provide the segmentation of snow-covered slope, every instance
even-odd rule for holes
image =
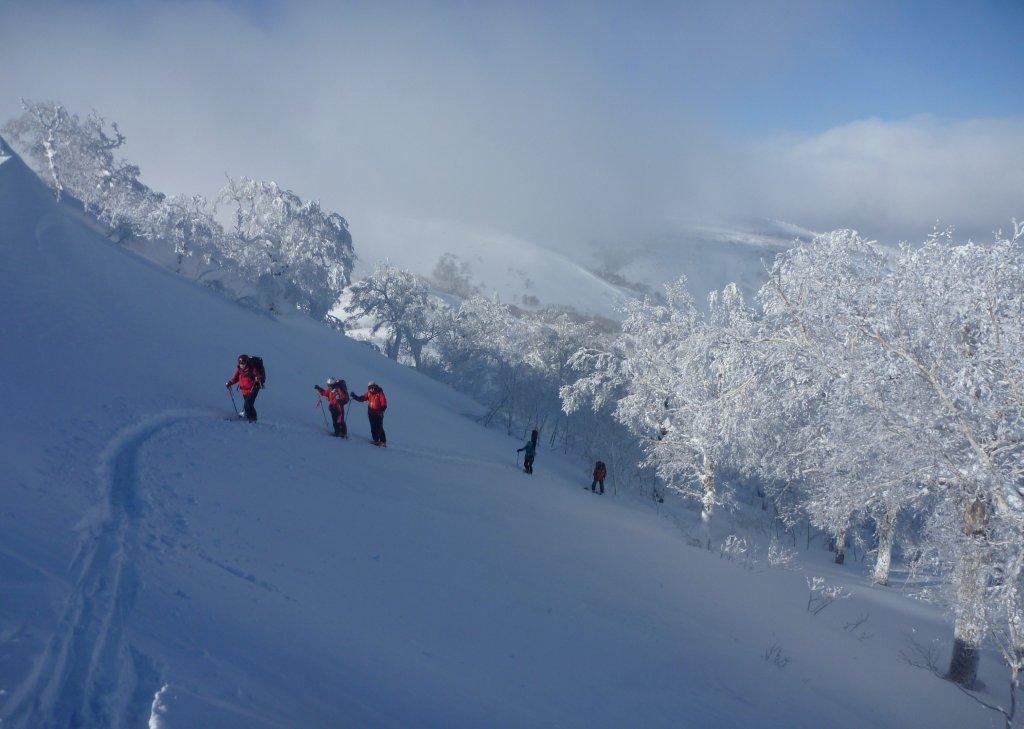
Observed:
[[[753,221],[741,224],[725,225],[690,224],[680,225],[675,231],[634,241],[598,247],[597,252],[603,268],[614,272],[626,279],[659,290],[667,283],[685,274],[690,289],[699,304],[703,304],[710,292],[720,290],[729,283],[737,283],[746,296],[751,297],[762,285],[777,254],[791,246],[796,239],[811,239],[815,233],[800,227],[775,221]]]
[[[368,274],[375,262],[386,260],[429,278],[440,256],[447,252],[470,264],[472,281],[487,295],[498,293],[502,301],[531,309],[547,306],[570,307],[582,313],[616,319],[621,315],[617,308],[624,298],[642,295],[635,283],[660,292],[662,285],[684,274],[698,303],[703,305],[708,293],[735,281],[749,297],[760,287],[777,253],[789,247],[796,238],[812,238],[812,231],[776,221],[758,221],[732,225],[680,224],[662,235],[595,244],[584,265],[536,243],[493,231],[486,231],[451,222],[414,220],[391,217],[368,217],[359,220],[356,230],[363,259],[356,276]]]
[[[472,279],[485,295],[499,294],[501,301],[529,309],[551,306],[572,308],[583,313],[613,318],[618,316],[616,307],[631,293],[609,283],[568,258],[535,243],[500,232],[482,230],[454,222],[417,220],[377,216],[360,219],[356,232],[363,261],[357,272],[357,277],[368,273],[376,262],[385,260],[424,276],[430,277],[441,255],[451,253],[470,265]]]
[[[933,612],[891,592],[856,584],[857,596],[813,618],[805,611],[804,575],[776,570],[751,572],[687,545],[684,533],[643,505],[585,492],[586,470],[541,450],[532,479],[515,468],[515,442],[473,423],[474,403],[306,319],[275,320],[239,307],[114,246],[62,211],[16,156],[0,165],[0,457],[4,463],[0,523],[0,721],[10,727],[198,727],[427,726],[955,727],[996,725],[954,689],[896,660],[905,633],[945,637],[949,627]],[[350,441],[327,438],[311,386],[328,375],[344,376],[354,386],[375,378],[389,393],[388,450],[369,447],[363,409],[352,407]],[[225,420],[231,407],[222,385],[241,350],[264,356],[270,384],[258,401],[259,425]],[[861,641],[842,630],[845,620],[870,610],[875,637]],[[769,646],[778,645],[790,662],[779,667],[763,657]]]

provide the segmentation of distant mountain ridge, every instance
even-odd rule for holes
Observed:
[[[721,289],[729,283],[736,283],[748,299],[753,296],[763,283],[776,256],[799,240],[810,240],[816,233],[796,225],[767,220],[738,223],[728,225],[683,224],[674,231],[647,237],[636,242],[595,246],[596,255],[601,261],[602,269],[648,289],[660,290],[663,285],[685,275],[690,289],[698,303],[703,306],[709,293]]]
[[[682,225],[671,232],[611,243],[595,243],[587,254],[570,257],[535,242],[497,231],[484,230],[452,221],[429,221],[390,217],[357,220],[353,224],[362,260],[356,276],[368,274],[375,263],[386,261],[430,279],[439,258],[448,252],[468,264],[471,281],[485,295],[528,310],[547,308],[569,309],[582,314],[611,319],[620,318],[619,307],[626,299],[659,293],[663,285],[684,275],[698,303],[703,305],[709,293],[735,281],[749,298],[761,286],[776,255],[798,240],[810,239],[815,233],[796,225],[774,221],[757,221],[728,226]]]

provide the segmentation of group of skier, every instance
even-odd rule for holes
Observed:
[[[517,449],[517,454],[521,452],[524,453],[523,467],[525,472],[532,475],[539,436],[539,432],[533,429],[530,440],[525,443],[523,447]],[[604,483],[607,472],[606,465],[600,460],[596,462],[593,472],[593,479],[590,489],[593,493],[604,494]]]
[[[323,397],[327,399],[329,412],[331,413],[334,436],[348,438],[345,416],[345,407],[351,400],[367,402],[372,441],[374,445],[386,447],[386,434],[383,427],[383,417],[387,407],[387,399],[383,391],[375,381],[369,382],[366,391],[361,395],[349,391],[344,379],[329,378],[326,383],[326,389],[314,384],[314,389]]]
[[[332,419],[334,436],[347,438],[348,434],[344,407],[352,400],[367,403],[372,442],[377,446],[386,447],[386,435],[383,425],[383,419],[388,403],[382,388],[375,382],[371,381],[362,395],[349,391],[344,379],[328,378],[325,388],[314,384],[314,389],[327,400]],[[266,382],[266,372],[262,358],[253,355],[239,354],[235,371],[226,383],[229,393],[236,384],[243,399],[243,409],[238,415],[256,423],[258,415],[255,406],[256,398]]]
[[[372,442],[375,446],[386,447],[387,440],[383,425],[383,419],[388,403],[382,388],[375,381],[370,381],[362,395],[349,391],[345,379],[327,378],[326,387],[313,386],[320,396],[326,399],[332,422],[334,436],[347,439],[346,407],[351,401],[366,402]],[[239,354],[235,371],[226,383],[229,393],[236,384],[243,399],[243,410],[237,414],[251,422],[257,422],[255,402],[260,390],[265,387],[266,371],[262,358],[254,355]],[[539,436],[539,431],[533,430],[529,441],[516,451],[524,453],[523,470],[528,474],[532,474]],[[606,465],[601,461],[597,461],[593,473],[593,480],[590,488],[592,492],[604,494],[604,482],[606,475]]]

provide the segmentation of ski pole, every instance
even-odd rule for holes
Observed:
[[[330,426],[328,423],[327,418],[322,406],[322,398],[319,396],[316,405],[320,410],[325,422],[325,426],[330,430]]]
[[[228,387],[227,390],[232,403],[233,408],[233,412],[237,415],[239,412],[235,401],[233,395],[232,387]]]

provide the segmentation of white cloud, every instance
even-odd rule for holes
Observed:
[[[1024,119],[1018,118],[942,122],[926,116],[893,122],[871,119],[846,124],[815,135],[764,140],[753,146],[748,164],[752,174],[747,192],[751,204],[758,214],[784,217],[815,228],[854,227],[887,238],[918,237],[936,224],[953,225],[967,235],[981,235],[1008,224],[1011,217],[1024,215]]]
[[[564,250],[597,238],[608,242],[658,230],[670,220],[762,215],[820,228],[851,225],[880,236],[916,235],[939,219],[970,231],[990,229],[1023,212],[1024,119],[943,122],[923,118],[896,122],[858,121],[814,135],[749,142],[715,126],[707,113],[719,91],[746,74],[760,80],[781,72],[813,44],[828,40],[829,14],[813,4],[796,13],[738,12],[712,2],[660,15],[548,8],[541,13],[489,4],[425,9],[419,6],[284,4],[265,17],[215,3],[57,5],[43,2],[10,4],[0,27],[0,120],[17,113],[17,97],[61,99],[78,111],[96,110],[120,122],[146,181],[165,191],[214,193],[226,172],[273,179],[348,216],[358,245],[360,217],[391,212],[407,217],[445,219],[501,230]]]

